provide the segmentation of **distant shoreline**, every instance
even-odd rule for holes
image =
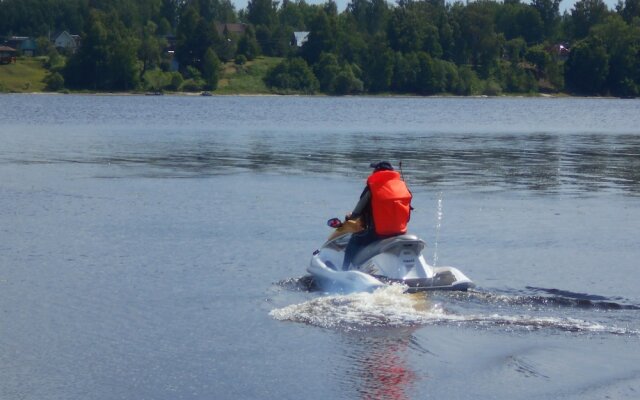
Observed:
[[[209,92],[211,93],[203,96],[203,92],[165,92],[161,94],[157,94],[149,92],[89,92],[83,91],[75,92],[71,91],[67,92],[54,92],[38,91],[36,92],[0,92],[0,95],[31,95],[54,96],[74,95],[79,96],[132,96],[161,97],[165,96],[172,97],[297,97],[340,98],[404,98],[445,99],[449,98],[454,99],[463,99],[467,98],[484,99],[509,98],[537,98],[560,99],[566,98],[583,99],[609,99],[632,100],[639,98],[625,98],[610,96],[581,96],[564,93],[551,94],[547,93],[521,94],[481,95],[471,95],[467,96],[442,94],[432,95],[392,94],[379,94],[347,95],[339,96],[321,93],[319,94],[289,94],[267,93],[221,93]]]
[[[306,94],[302,93],[274,93],[264,83],[264,71],[276,64],[280,58],[260,57],[252,62],[257,68],[251,73],[237,76],[235,66],[226,69],[220,80],[218,88],[214,91],[208,91],[207,96],[247,96],[254,97],[261,96],[336,97],[389,98],[601,98],[605,99],[620,98],[612,96],[583,96],[562,92],[554,93],[543,91],[528,93],[512,93],[506,92],[486,94],[462,95],[446,93],[440,93],[432,95],[421,95],[413,93],[399,93],[393,92],[356,94],[341,96],[325,93]],[[96,96],[154,96],[158,95],[171,96],[203,96],[204,90],[194,92],[182,91],[163,91],[158,94],[150,91],[135,90],[129,91],[108,91],[72,90],[65,88],[51,92],[47,91],[43,81],[47,71],[42,67],[40,58],[24,58],[16,65],[10,65],[12,73],[0,76],[0,94],[26,94],[49,95],[62,95],[66,94]]]

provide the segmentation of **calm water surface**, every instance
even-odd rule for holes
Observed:
[[[0,95],[0,399],[420,399],[429,398],[460,399],[637,399],[640,391],[640,222],[640,101],[634,100],[580,99],[530,99],[78,96]],[[304,273],[311,254],[330,233],[323,222],[352,208],[367,176],[369,162],[383,158],[401,165],[415,196],[411,230],[428,242],[427,257],[441,265],[456,265],[479,285],[468,293],[405,294],[395,286],[375,293],[338,294],[310,291]]]

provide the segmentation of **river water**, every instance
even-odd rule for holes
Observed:
[[[611,99],[206,97],[0,95],[0,399],[549,399],[638,399],[640,383],[640,101]],[[440,265],[454,265],[478,284],[467,293],[404,294],[401,286],[370,293],[325,293],[309,289],[305,269],[311,255],[330,233],[324,221],[352,209],[369,172],[368,163],[382,158],[399,165],[415,196],[410,230],[428,242],[426,257]]]

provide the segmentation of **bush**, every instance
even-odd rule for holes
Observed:
[[[45,90],[50,91],[58,91],[64,88],[64,79],[62,75],[58,72],[52,72],[45,77],[44,82],[46,85]]]
[[[205,83],[201,80],[192,79],[188,79],[183,82],[181,89],[184,91],[189,92],[197,92],[202,91]]]
[[[251,61],[255,59],[260,53],[260,47],[256,39],[252,28],[248,27],[246,32],[241,38],[238,43],[237,50],[237,54],[245,56],[247,60]]]
[[[458,70],[458,81],[453,93],[460,95],[471,95],[476,94],[481,92],[482,85],[480,80],[475,72],[470,67],[466,66],[461,66]]]
[[[504,86],[509,93],[527,93],[537,91],[538,87],[535,77],[531,69],[525,69],[520,65],[516,65],[511,63],[504,66],[504,70],[502,71],[503,77],[503,88]]]
[[[333,83],[340,72],[340,67],[337,58],[334,54],[322,52],[320,55],[319,61],[314,65],[313,70],[316,77],[318,78],[321,90],[329,92],[333,90]]]
[[[243,54],[236,56],[235,60],[235,64],[238,65],[242,65],[246,64],[247,60],[247,59]]]
[[[285,59],[269,71],[264,79],[266,85],[273,89],[309,93],[314,93],[319,87],[318,81],[306,62],[302,58]]]
[[[145,84],[145,88],[154,92],[158,92],[164,89],[169,83],[171,78],[169,73],[166,73],[160,70],[153,70],[145,72],[143,76],[143,80]]]
[[[501,94],[502,94],[502,88],[498,82],[497,82],[493,79],[488,79],[485,83],[484,87],[483,94],[489,96],[497,96]]]
[[[199,69],[193,66],[187,66],[185,73],[184,72],[184,77],[188,79],[199,80],[201,80],[202,76],[202,75]]]
[[[176,71],[177,72],[171,72],[171,77],[169,85],[168,84],[167,89],[174,91],[178,91],[183,83],[184,79],[180,73]]]
[[[333,80],[331,84],[331,89],[334,94],[345,95],[358,93],[362,92],[364,86],[362,81],[356,77],[352,69],[349,65],[345,65]]]

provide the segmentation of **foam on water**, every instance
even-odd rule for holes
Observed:
[[[358,329],[367,327],[390,326],[405,326],[421,324],[426,316],[440,313],[436,306],[425,310],[421,309],[417,300],[412,296],[403,294],[406,288],[402,285],[390,285],[390,286],[378,289],[371,293],[361,292],[344,295],[331,295],[320,297],[303,303],[272,310],[269,314],[279,320],[286,320],[305,323],[326,328]]]
[[[442,303],[431,301],[429,297],[422,294],[407,294],[405,286],[397,284],[378,289],[371,293],[355,293],[344,295],[329,295],[316,298],[309,301],[272,310],[269,315],[278,320],[298,322],[329,329],[348,330],[364,330],[381,327],[405,327],[419,325],[454,324],[463,326],[487,328],[494,327],[510,330],[520,330],[531,331],[546,329],[570,332],[603,333],[619,335],[640,335],[638,331],[570,317],[518,315],[506,315],[498,313],[480,313],[466,314],[449,310]]]

